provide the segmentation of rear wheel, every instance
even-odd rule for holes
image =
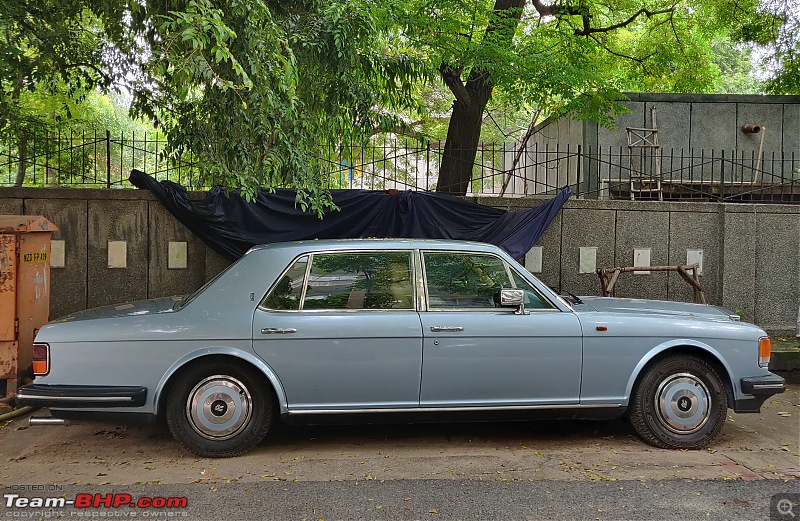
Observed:
[[[267,434],[272,423],[274,406],[271,394],[263,377],[253,369],[242,365],[209,361],[192,366],[178,375],[167,398],[166,413],[167,424],[175,439],[187,450],[201,457],[230,457],[244,454],[259,444]]]
[[[629,416],[635,431],[649,444],[663,448],[701,448],[709,444],[719,433],[724,425],[727,413],[727,395],[722,379],[715,369],[703,359],[689,355],[676,355],[663,359],[647,369],[640,379],[632,395]]]

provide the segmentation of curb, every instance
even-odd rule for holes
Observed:
[[[770,358],[769,370],[785,378],[787,383],[800,383],[800,351],[773,351]]]

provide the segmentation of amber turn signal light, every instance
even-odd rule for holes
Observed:
[[[35,376],[43,376],[48,374],[49,370],[49,348],[48,344],[40,343],[34,343],[32,347],[32,362],[33,372]]]
[[[768,337],[764,337],[759,340],[759,358],[758,362],[760,367],[768,367],[771,355],[771,342]]]

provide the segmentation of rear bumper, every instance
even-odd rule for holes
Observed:
[[[740,381],[742,392],[753,396],[742,399],[736,400],[733,405],[734,411],[738,413],[755,412],[759,412],[760,408],[767,399],[773,395],[785,392],[785,378],[772,374],[764,376],[742,378]]]
[[[17,391],[16,402],[21,405],[28,406],[68,409],[126,407],[140,407],[145,404],[147,392],[146,387],[131,386],[89,386],[32,384],[21,388]]]

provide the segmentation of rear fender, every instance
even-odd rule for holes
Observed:
[[[156,414],[160,413],[158,409],[162,399],[162,393],[170,379],[182,368],[187,364],[205,357],[222,355],[237,358],[248,363],[256,368],[268,379],[274,390],[279,405],[280,415],[288,412],[287,401],[285,391],[273,369],[265,362],[253,354],[237,349],[229,347],[208,347],[188,353],[175,362],[162,377],[152,397],[152,407]]]

